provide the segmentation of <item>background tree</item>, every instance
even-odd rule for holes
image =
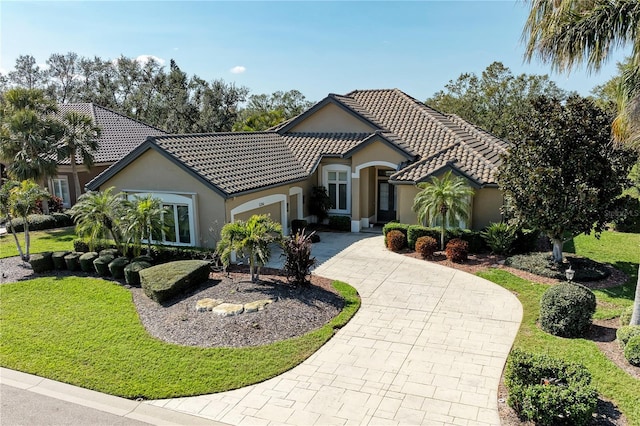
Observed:
[[[458,226],[459,220],[468,220],[470,205],[470,198],[473,194],[473,189],[469,187],[464,178],[452,175],[451,171],[447,171],[441,178],[436,177],[432,177],[430,182],[425,182],[416,184],[421,191],[416,195],[412,209],[418,215],[418,221],[424,224],[429,222],[432,226],[436,226],[438,221],[440,222],[441,232],[441,249],[444,249],[444,240],[446,227],[449,226],[453,227]]]
[[[16,60],[14,71],[9,72],[8,75],[9,80],[13,85],[27,89],[40,89],[44,86],[44,82],[46,78],[46,75],[36,63],[35,58],[30,55],[20,55]]]
[[[553,257],[555,262],[563,262],[562,248],[566,234],[571,237],[582,233],[601,232],[610,218],[608,212],[615,210],[616,200],[628,184],[626,177],[635,159],[629,152],[616,149],[611,142],[610,131],[612,116],[595,105],[593,101],[573,95],[563,104],[559,100],[542,97],[533,102],[534,109],[532,114],[519,120],[518,131],[520,135],[513,143],[499,168],[498,179],[500,187],[504,192],[507,205],[515,220],[540,230],[550,237],[553,244]]]
[[[69,211],[76,224],[76,232],[80,237],[89,239],[89,245],[92,249],[101,240],[112,238],[118,248],[122,248],[121,227],[122,219],[125,215],[126,204],[122,193],[113,194],[114,187],[111,187],[102,192],[98,192],[90,191],[80,196],[76,203]]]
[[[472,73],[463,73],[454,81],[450,81],[443,90],[436,93],[424,103],[442,112],[455,114],[501,138],[510,140],[515,136],[511,134],[511,124],[516,117],[526,115],[531,107],[530,100],[542,95],[564,99],[569,95],[546,76],[521,74],[515,77],[509,68],[504,66],[501,62],[493,62],[482,73],[480,77]]]
[[[227,83],[220,79],[208,83],[198,77],[194,77],[192,85],[195,87],[194,102],[199,112],[196,124],[196,132],[228,132],[232,131],[234,125],[239,118],[240,103],[244,102],[248,93],[248,89],[242,86],[238,87],[231,83]]]
[[[313,102],[307,101],[304,95],[297,90],[291,90],[286,92],[280,91],[276,91],[270,95],[266,94],[252,95],[249,98],[246,107],[241,111],[239,120],[234,127],[234,131],[258,131],[265,130],[300,114],[313,105]]]
[[[76,160],[78,156],[82,159],[82,163],[87,169],[91,168],[94,162],[94,155],[98,149],[98,144],[97,139],[101,132],[100,127],[94,125],[91,117],[74,111],[69,111],[62,116],[63,131],[62,136],[58,143],[58,160],[69,159],[72,171],[75,189],[76,197],[79,197],[82,191],[78,175]]]
[[[77,100],[78,90],[77,88],[78,82],[76,78],[78,74],[78,54],[71,52],[64,54],[60,54],[54,53],[48,58],[46,62],[49,68],[46,72],[48,83],[47,92],[50,93],[51,97],[61,103],[73,102]]]
[[[612,128],[615,140],[640,152],[640,2],[620,0],[607,1],[601,0],[586,2],[574,0],[530,0],[531,8],[523,33],[527,46],[525,57],[529,62],[533,57],[537,57],[559,71],[568,71],[575,67],[586,63],[588,69],[597,70],[605,63],[612,49],[627,44],[631,45],[632,53],[619,90],[617,125]],[[631,324],[640,325],[640,264]]]
[[[282,229],[281,225],[275,222],[271,221],[267,215],[252,215],[247,222],[241,221],[225,224],[221,231],[221,238],[217,246],[216,250],[220,256],[223,263],[226,267],[230,264],[231,254],[235,252],[239,256],[248,258],[251,278],[252,282],[257,282],[259,278],[260,267],[267,263],[270,257],[271,253],[270,245],[282,239]]]
[[[62,127],[59,121],[54,119],[52,114],[56,111],[55,103],[46,98],[43,91],[35,89],[14,88],[4,93],[0,107],[0,157],[7,165],[7,173],[13,178],[20,181],[31,179],[41,182],[56,173],[58,156],[57,143],[62,133]]]

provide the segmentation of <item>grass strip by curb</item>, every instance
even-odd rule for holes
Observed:
[[[166,343],[150,336],[140,322],[130,292],[126,289],[100,279],[72,277],[59,278],[48,277],[0,285],[2,337],[0,341],[0,366],[122,397],[153,399],[198,395],[226,391],[263,381],[289,370],[309,357],[331,338],[336,330],[348,322],[358,310],[360,301],[357,291],[346,283],[335,281],[333,285],[345,300],[344,310],[326,325],[305,335],[263,346],[246,348],[202,348],[182,346]]]

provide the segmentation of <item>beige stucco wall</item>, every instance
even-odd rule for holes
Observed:
[[[472,215],[472,228],[478,230],[487,226],[492,222],[500,222],[502,218],[500,211],[503,204],[503,193],[497,188],[483,188],[476,191],[473,198]]]
[[[226,220],[224,202],[222,197],[154,150],[148,150],[125,168],[102,185],[99,190],[103,190],[114,185],[116,192],[127,190],[145,192],[167,192],[189,194],[196,193],[194,209],[196,216],[196,245],[206,247],[212,247],[219,236],[219,232]],[[212,233],[208,230],[213,227]]]
[[[409,224],[416,224],[418,223],[416,214],[412,210],[413,202],[416,195],[418,194],[419,190],[415,185],[396,185],[397,205],[397,216],[399,222]]]
[[[255,209],[235,215],[234,220],[237,221],[239,220],[246,221],[253,215],[265,215],[269,216],[272,221],[279,223],[281,222],[281,211],[279,202],[274,204],[271,204]]]
[[[329,103],[302,122],[291,129],[290,132],[372,132],[376,129],[334,104]]]
[[[357,167],[364,164],[373,162],[378,163],[382,162],[395,164],[393,168],[398,164],[406,160],[404,156],[396,150],[381,141],[373,141],[363,148],[359,150],[351,157],[352,161],[353,171],[355,171]]]
[[[100,165],[94,165],[91,169],[87,170],[84,166],[78,165],[78,176],[81,188],[81,194],[76,194],[74,181],[72,172],[71,171],[71,166],[63,165],[58,167],[57,176],[66,176],[69,184],[69,192],[72,206],[77,200],[78,196],[85,192],[85,185],[105,170],[111,164],[102,164]]]

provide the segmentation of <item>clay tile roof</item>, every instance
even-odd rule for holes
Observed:
[[[272,132],[255,132],[251,133],[224,133],[173,135],[161,136],[152,138],[158,146],[225,193],[232,194],[303,179],[308,176],[279,134]]]
[[[311,174],[323,156],[341,156],[351,149],[355,147],[371,135],[368,133],[287,133],[281,136],[304,170]]]
[[[145,137],[167,134],[161,130],[138,121],[104,107],[91,103],[70,103],[66,104],[58,104],[58,116],[70,111],[76,111],[92,117],[94,124],[101,128],[101,135],[98,140],[99,148],[94,157],[94,162],[98,164],[103,163],[113,163],[119,160],[145,141]],[[60,164],[69,164],[68,159]],[[77,163],[82,162],[79,157]]]

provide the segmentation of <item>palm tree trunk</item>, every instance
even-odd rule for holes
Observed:
[[[638,278],[635,293],[634,305],[631,320],[629,325],[640,325],[640,266],[639,264],[638,273]]]
[[[6,217],[6,223],[8,224],[10,231],[12,234],[14,238],[15,242],[17,248],[21,259],[25,260],[24,259],[23,251],[18,238],[15,230],[11,221],[12,220],[10,216],[8,214]]]
[[[256,280],[254,276],[254,258],[253,254],[250,254],[249,259],[249,265],[251,280],[253,282],[257,281]]]
[[[445,250],[444,237],[445,239],[445,223],[446,213],[442,213],[441,235],[441,250]]]
[[[81,194],[81,188],[75,159],[76,155],[75,150],[72,150],[70,154],[70,161],[72,172],[74,182],[75,194],[75,200],[77,201]]]
[[[23,261],[28,262],[30,259],[30,239],[28,222],[26,216],[24,222],[25,244],[25,252],[23,256]]]

